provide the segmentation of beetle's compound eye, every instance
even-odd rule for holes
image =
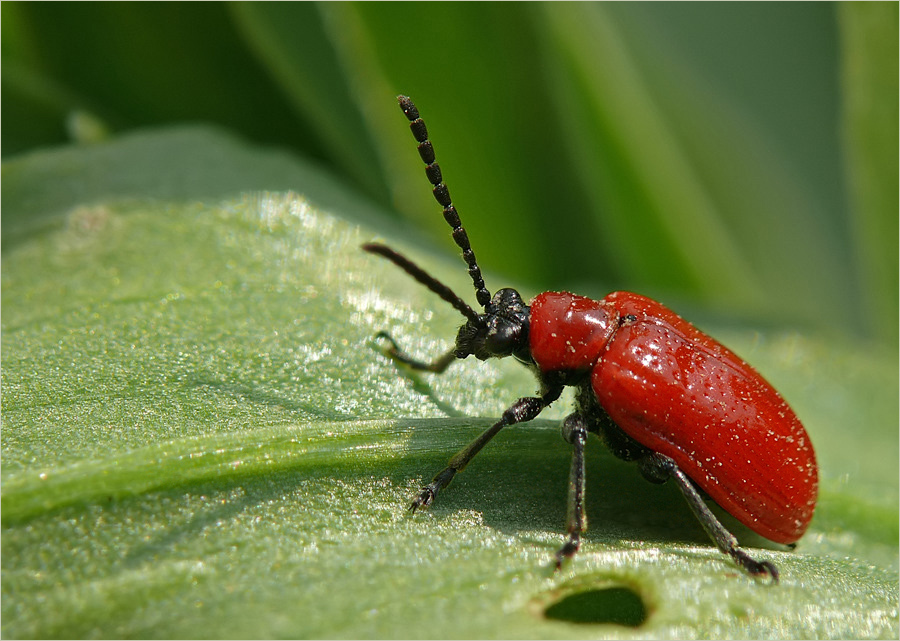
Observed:
[[[483,346],[484,357],[499,357],[508,356],[520,351],[527,345],[528,337],[528,317],[529,309],[517,291],[509,288],[499,290],[493,296],[487,321],[487,326],[483,341]],[[477,358],[483,357],[476,353]]]
[[[484,340],[484,349],[492,356],[498,356],[498,357],[510,355],[515,349],[518,344],[523,328],[521,325],[501,317],[495,316],[490,320]]]

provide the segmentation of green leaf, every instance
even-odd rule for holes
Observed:
[[[4,637],[473,637],[895,638],[897,634],[897,373],[893,357],[784,328],[706,327],[762,370],[796,407],[817,447],[822,477],[820,502],[810,530],[791,553],[732,525],[742,542],[779,566],[783,581],[774,587],[743,575],[709,543],[673,487],[645,484],[634,466],[614,459],[593,439],[588,450],[588,514],[592,522],[580,554],[558,574],[549,562],[562,541],[569,449],[558,434],[557,420],[567,412],[568,396],[533,424],[508,429],[486,448],[428,512],[409,515],[405,508],[416,489],[517,397],[533,392],[534,380],[515,362],[460,362],[442,377],[402,372],[370,342],[376,330],[387,329],[412,352],[425,357],[445,351],[460,321],[457,313],[384,261],[359,251],[359,244],[383,236],[462,294],[472,287],[458,258],[439,255],[382,222],[381,212],[313,165],[246,145],[214,130],[184,128],[137,134],[95,146],[37,153],[3,166],[2,363],[2,632]]]
[[[334,41],[339,34],[329,20],[327,9],[315,3],[236,3],[231,6],[232,14],[250,46],[276,77],[299,113],[306,115],[320,138],[325,141],[338,164],[379,199],[387,199],[387,191],[379,160],[379,151],[367,126],[365,105],[356,105],[352,99],[351,86],[334,80],[345,74],[345,67],[354,63],[341,56],[341,51]]]
[[[851,229],[862,276],[860,282],[867,313],[862,315],[875,333],[896,347],[898,336],[896,318],[898,306],[898,226],[898,157],[890,141],[898,140],[898,102],[894,98],[898,93],[898,6],[887,2],[866,5],[840,4],[840,11],[844,50],[842,73],[844,105],[844,131],[852,206]]]

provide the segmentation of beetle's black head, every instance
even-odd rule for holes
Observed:
[[[399,105],[409,121],[411,131],[418,144],[419,154],[426,166],[425,173],[432,186],[433,195],[442,208],[444,219],[452,229],[452,238],[460,249],[475,289],[475,296],[484,313],[476,312],[448,287],[396,251],[378,243],[364,244],[363,249],[387,258],[459,311],[468,321],[459,329],[454,350],[447,355],[462,359],[472,354],[481,360],[496,357],[514,356],[525,364],[532,364],[529,345],[529,309],[517,291],[508,288],[499,290],[492,297],[485,284],[466,231],[462,225],[457,211],[451,200],[449,191],[443,180],[425,124],[411,100],[405,96],[398,96]],[[440,358],[436,365],[418,364],[420,369],[442,372],[447,363]],[[402,361],[411,364],[416,362],[405,356]]]
[[[459,330],[456,342],[456,358],[464,358],[471,354],[480,360],[496,357],[514,356],[526,363],[531,362],[528,336],[529,320],[529,308],[516,290],[509,288],[497,290],[486,308],[486,312],[475,319],[468,320]]]

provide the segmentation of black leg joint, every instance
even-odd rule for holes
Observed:
[[[561,433],[564,440],[571,445],[575,444],[577,439],[583,443],[587,440],[588,431],[585,422],[582,417],[576,414],[572,414],[565,419],[561,426]]]

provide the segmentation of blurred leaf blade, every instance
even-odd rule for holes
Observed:
[[[354,4],[39,5],[9,3],[3,6],[6,105],[3,154],[66,139],[84,140],[79,122],[101,123],[100,132],[200,119],[233,129],[253,141],[289,146],[336,168],[371,198],[446,244],[446,231],[392,97],[401,91],[415,98],[428,121],[448,183],[483,264],[540,289],[564,287],[599,295],[616,288],[643,291],[674,305],[697,305],[723,315],[804,326],[895,343],[896,302],[890,219],[852,214],[846,204],[854,175],[852,203],[875,202],[863,177],[883,170],[883,190],[889,206],[897,137],[867,135],[869,149],[843,157],[838,135],[840,101],[868,95],[870,104],[890,104],[893,84],[838,85],[838,64],[851,58],[839,37],[844,11],[827,4],[618,5],[555,7],[549,20],[545,5]],[[853,77],[892,72],[895,35],[887,19],[855,48]],[[554,27],[554,17],[588,33],[576,41]],[[580,95],[568,80],[577,67],[582,75]],[[572,66],[561,65],[560,50],[571,53]],[[853,168],[866,156],[872,172]]]
[[[95,115],[116,132],[162,123],[211,122],[234,129],[261,143],[291,145],[305,149],[309,155],[322,157],[319,139],[308,123],[293,116],[279,87],[273,85],[267,72],[241,44],[225,3],[212,3],[163,6],[92,3],[73,5],[62,3],[10,5],[2,7],[4,62],[15,61],[23,75],[32,74],[76,102],[76,108]],[[35,113],[10,114],[4,133],[8,135],[30,125]],[[62,122],[54,122],[57,138],[43,137],[33,145],[61,144],[69,140]],[[3,145],[4,158],[16,149]],[[61,111],[56,117],[60,121],[68,115]]]
[[[683,151],[662,119],[625,44],[603,9],[597,6],[568,5],[563,12],[547,9],[546,14],[554,28],[553,42],[564,48],[562,53],[568,64],[567,81],[573,85],[560,91],[566,109],[575,101],[586,104],[581,110],[586,114],[572,123],[569,139],[578,146],[583,183],[588,185],[601,176],[599,192],[619,189],[618,202],[607,215],[604,225],[624,248],[643,245],[649,250],[639,257],[619,249],[617,261],[631,261],[629,267],[637,274],[641,268],[652,270],[639,278],[660,283],[660,276],[687,288],[716,287],[704,273],[710,271],[727,282],[738,283],[738,290],[751,296],[758,285],[754,285],[737,249],[712,215],[711,206],[696,176],[691,175]],[[679,235],[690,232],[698,245],[722,250],[721,254],[710,253],[702,256],[707,265],[691,264],[697,254]],[[684,214],[667,216],[665,211],[682,207]],[[605,207],[596,203],[594,211],[602,215]],[[594,136],[586,137],[583,132],[595,129]],[[614,157],[605,161],[601,158],[607,152]],[[641,167],[657,162],[661,167]]]
[[[549,216],[580,216],[587,200],[576,190],[564,188],[550,194],[547,185],[568,185],[572,160],[557,153],[557,129],[551,101],[529,70],[541,70],[542,60],[535,46],[538,30],[528,6],[485,3],[442,5],[418,2],[405,5],[371,5],[367,3],[328,6],[336,25],[348,25],[343,31],[366,34],[349,40],[347,58],[368,60],[351,70],[351,80],[362,96],[374,96],[383,91],[412,97],[428,127],[444,177],[482,263],[504,266],[505,276],[538,283],[558,282],[558,275],[575,271],[585,262],[579,257],[594,251],[587,235],[546,234]],[[391,179],[395,205],[411,221],[446,239],[446,226],[433,200],[405,120],[395,105],[365,105],[370,110]],[[569,264],[555,264],[554,254],[569,254]],[[536,252],[533,239],[542,238],[545,246]],[[421,43],[430,43],[430,55],[425,55]],[[372,67],[379,69],[377,74],[367,72]]]
[[[678,55],[678,50],[637,13],[614,6],[570,5],[565,11],[547,10],[555,35],[552,41],[568,64],[558,78],[561,108],[574,115],[569,131],[570,145],[581,158],[582,181],[586,186],[600,179],[594,210],[612,241],[606,249],[637,278],[637,287],[694,293],[712,305],[812,324],[835,311],[853,293],[844,267],[834,256],[841,255],[839,233],[821,224],[815,201],[791,175],[779,153],[766,143],[757,125],[730,105],[719,87],[696,74]],[[853,322],[850,310],[840,310],[847,323]],[[603,37],[591,38],[587,34],[603,32]]]
[[[898,65],[895,53],[898,46],[897,5],[878,3],[871,5],[842,4],[839,11],[843,48],[842,80],[844,87],[844,134],[847,164],[851,189],[851,230],[855,242],[854,257],[859,267],[860,288],[866,309],[865,321],[879,338],[896,347],[898,339],[897,324],[899,286],[897,269],[898,259],[898,157],[895,149],[884,141],[898,141]]]
[[[377,151],[365,123],[365,105],[360,107],[353,98],[351,85],[334,80],[346,76],[345,64],[335,46],[334,35],[330,32],[325,7],[315,3],[291,3],[275,4],[250,2],[233,4],[232,12],[247,41],[265,65],[276,77],[298,112],[313,122],[315,131],[328,146],[332,157],[377,199],[384,201],[387,195]]]

